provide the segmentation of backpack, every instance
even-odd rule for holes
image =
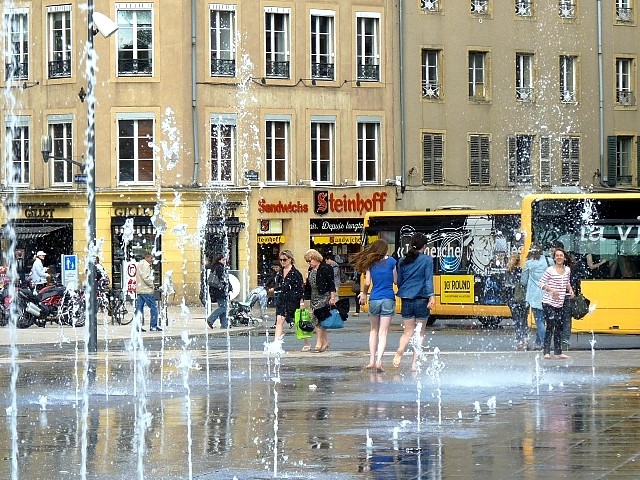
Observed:
[[[217,289],[222,289],[222,282],[215,269],[211,269],[207,278],[207,285],[210,287]]]

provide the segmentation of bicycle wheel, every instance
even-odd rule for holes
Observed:
[[[134,307],[133,302],[124,300],[122,301],[118,310],[120,319],[119,322],[122,325],[126,325],[130,324],[133,319],[134,315],[135,308]]]

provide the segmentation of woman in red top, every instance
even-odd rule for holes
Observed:
[[[564,359],[571,358],[567,355],[562,353],[563,309],[566,295],[574,299],[574,292],[570,284],[570,268],[567,264],[569,258],[562,248],[555,248],[553,253],[554,265],[547,268],[540,280],[539,285],[544,292],[542,300],[542,304],[546,325],[546,330],[544,340],[544,359],[550,359],[551,336],[553,336],[554,346],[554,354],[556,358]]]

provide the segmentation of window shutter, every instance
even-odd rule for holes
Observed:
[[[563,137],[561,140],[561,184],[565,185],[570,183],[570,137]]]
[[[439,134],[423,134],[423,184],[443,184],[443,135]]]
[[[551,181],[550,180],[551,163],[550,152],[550,138],[545,136],[540,137],[540,168],[539,172],[540,176],[540,186],[549,186]]]
[[[508,168],[508,184],[511,186],[515,186],[517,182],[517,162],[516,153],[517,155],[516,137],[510,135],[507,139],[507,146]]]
[[[479,185],[480,181],[480,136],[476,135],[472,135],[469,137],[470,159],[470,170],[469,183],[472,185]]]
[[[637,162],[637,181],[639,187],[640,185],[640,136],[637,136],[636,146]]]
[[[433,169],[434,165],[433,152],[433,136],[430,134],[423,134],[423,184],[429,184],[433,183]]]
[[[443,140],[443,135],[437,134],[433,136],[433,183],[442,184],[444,180],[443,177],[443,165],[444,161]]]
[[[488,135],[483,135],[479,137],[480,143],[480,183],[483,185],[490,185],[490,144]]]
[[[617,149],[617,136],[607,136],[607,185],[611,187],[615,187],[617,183],[617,161],[616,157]]]
[[[576,137],[572,137],[570,144],[570,181],[573,183],[579,183],[580,179],[580,138]]]

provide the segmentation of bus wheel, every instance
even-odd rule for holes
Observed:
[[[481,325],[485,328],[492,329],[496,329],[500,324],[502,320],[501,318],[497,317],[478,317],[478,320]]]

